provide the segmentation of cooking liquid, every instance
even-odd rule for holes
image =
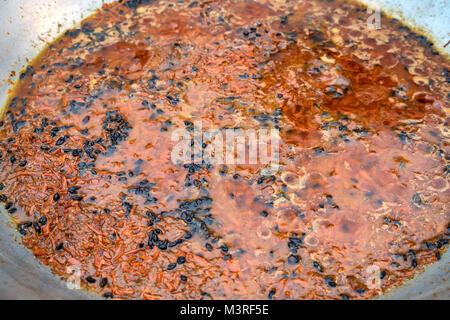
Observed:
[[[127,1],[107,5],[49,46],[24,73],[4,116],[0,130],[2,200],[18,225],[25,246],[56,273],[67,278],[78,267],[85,286],[108,297],[144,299],[367,299],[401,283],[438,259],[449,238],[449,149],[448,128],[449,64],[423,36],[417,35],[396,21],[382,16],[380,30],[367,23],[370,14],[361,5],[340,1],[216,1],[167,2]],[[204,129],[280,129],[279,172],[264,176],[263,165],[227,164],[174,164],[171,160],[173,130],[180,128],[190,129],[200,120]]]

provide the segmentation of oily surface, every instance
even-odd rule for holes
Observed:
[[[68,278],[75,268],[81,271],[82,284],[108,297],[154,299],[356,299],[373,297],[411,277],[426,265],[439,259],[449,237],[448,125],[449,65],[423,36],[418,36],[397,22],[383,17],[378,31],[367,27],[368,13],[361,7],[342,1],[198,1],[188,2],[126,1],[109,5],[57,40],[22,74],[20,84],[3,117],[0,130],[0,199],[17,222],[24,244],[57,273]],[[272,175],[263,175],[262,165],[174,164],[171,159],[173,129],[186,128],[190,131],[197,120],[206,128],[256,129],[273,127],[280,130],[280,170]]]

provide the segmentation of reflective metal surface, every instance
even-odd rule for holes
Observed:
[[[46,44],[67,29],[72,27],[85,17],[92,13],[106,1],[96,0],[80,0],[76,1],[62,0],[0,0],[0,107],[4,105],[8,93],[21,70],[39,53]],[[36,260],[31,252],[20,244],[19,234],[13,229],[10,217],[0,209],[0,298],[25,299],[76,299],[99,298],[82,290],[68,289],[66,283],[50,272],[49,268]],[[425,1],[409,0],[362,0],[374,8],[380,8],[395,17],[404,21],[411,26],[418,28],[431,37],[436,47],[450,55],[450,45],[444,48],[446,41],[450,40],[449,28],[450,8],[446,0],[429,0]],[[403,285],[380,297],[390,299],[450,299],[450,282],[449,275],[450,259],[448,249],[440,261],[428,267],[425,271]]]

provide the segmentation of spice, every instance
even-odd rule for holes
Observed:
[[[445,152],[448,139],[440,125],[447,122],[443,111],[448,107],[449,61],[434,52],[430,41],[383,16],[379,39],[373,42],[373,32],[364,23],[348,24],[344,21],[361,21],[362,8],[354,3],[342,1],[285,2],[282,16],[269,1],[207,1],[171,2],[127,0],[104,5],[102,9],[65,34],[25,69],[0,122],[0,200],[16,222],[23,243],[58,274],[69,279],[68,266],[78,265],[85,284],[106,298],[219,299],[368,299],[380,291],[364,287],[371,275],[363,271],[370,265],[384,265],[379,275],[384,290],[400,284],[428,264],[440,259],[449,239],[448,214],[443,212],[448,166]],[[175,142],[170,135],[180,129],[196,137],[199,121],[205,131],[257,133],[259,141],[264,130],[279,130],[279,169],[269,173],[271,165],[263,162],[265,148],[257,143],[258,163],[217,162],[196,159],[207,154],[216,143],[198,135],[190,144],[192,161],[171,162]],[[244,138],[250,152],[252,133]]]

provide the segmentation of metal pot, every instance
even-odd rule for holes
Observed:
[[[0,83],[0,109],[5,103],[8,92],[13,86],[21,70],[45,47],[46,43],[52,40],[65,30],[74,26],[85,17],[92,13],[104,3],[112,0],[80,0],[76,1],[60,0],[1,0],[0,5]],[[95,295],[81,290],[69,290],[65,282],[51,273],[50,269],[35,259],[32,253],[21,245],[19,237],[9,216],[0,208],[0,299],[86,299],[99,298]],[[443,53],[450,54],[450,46],[444,47],[449,38],[448,25],[450,18],[450,9],[445,0],[376,0],[361,0],[375,10],[381,10],[426,34],[432,39],[436,47]],[[380,297],[390,299],[450,299],[450,279],[448,273],[450,262],[448,249],[439,262],[435,263],[400,287],[392,290]]]

